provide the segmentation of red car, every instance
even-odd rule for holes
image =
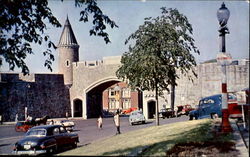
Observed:
[[[122,110],[124,111],[121,113],[125,114],[128,114],[133,111],[137,110],[137,108],[130,108],[126,110]]]
[[[31,128],[36,125],[29,123],[31,122],[20,121],[16,123],[15,127],[15,131],[18,132],[26,132]]]
[[[188,105],[183,105],[177,106],[178,110],[177,111],[177,117],[181,116],[182,115],[188,115],[190,111],[194,110],[194,107],[193,109],[191,105],[187,104]]]

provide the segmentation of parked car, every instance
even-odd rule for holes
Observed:
[[[144,124],[146,121],[145,117],[142,112],[143,111],[138,110],[134,110],[136,111],[133,111],[130,113],[129,120],[130,125],[132,125],[136,123],[140,123]]]
[[[18,121],[15,126],[15,131],[18,132],[26,132],[31,128],[36,125],[33,123],[28,122],[24,121]]]
[[[165,109],[161,109],[161,111],[159,112],[160,118],[161,116],[164,120],[166,117],[169,118],[175,117],[175,111],[174,111],[170,108],[163,108]]]
[[[221,117],[222,115],[221,108],[222,110],[222,105],[221,94],[216,94],[218,95],[214,95],[203,98],[199,101],[199,104],[197,109],[193,111],[190,111],[189,116],[191,121],[194,117],[195,119],[210,118]],[[240,118],[242,117],[241,110],[240,106],[237,103],[236,95],[228,93],[228,103],[229,117],[234,118]]]
[[[198,117],[198,105],[195,106],[197,107],[193,110],[189,112],[189,120],[193,120],[195,118],[197,121]]]
[[[79,139],[78,134],[72,133],[68,133],[65,128],[61,125],[40,125],[42,126],[37,126],[33,127],[25,134],[24,138],[23,138],[15,143],[13,151],[13,154],[35,154],[35,155],[47,153],[54,153],[58,150],[57,149],[62,147],[66,145],[70,145],[74,148],[77,147],[77,142],[79,142]]]
[[[178,110],[177,111],[177,117],[181,116],[182,115],[188,115],[190,111],[194,110],[194,108],[192,108],[192,106],[188,104],[186,105],[181,105],[177,106]]]
[[[137,110],[137,108],[128,108],[130,109],[123,110],[122,113],[124,114],[128,114],[132,112],[133,111]]]
[[[73,131],[73,129],[75,125],[75,123],[73,121],[69,120],[56,120],[55,119],[54,124],[61,125],[65,127],[67,131]]]

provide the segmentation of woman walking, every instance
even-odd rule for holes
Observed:
[[[119,134],[121,134],[120,129],[120,120],[119,115],[119,111],[118,109],[114,117],[114,122],[117,129],[116,135]]]

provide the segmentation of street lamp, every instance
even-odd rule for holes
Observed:
[[[219,35],[221,39],[220,48],[220,52],[217,56],[217,60],[219,64],[220,63],[222,71],[222,114],[222,119],[221,130],[223,133],[227,133],[232,131],[231,124],[230,126],[229,119],[228,105],[227,98],[228,100],[227,93],[227,85],[226,66],[229,65],[231,62],[231,55],[226,53],[225,38],[225,34],[229,34],[229,31],[227,27],[227,22],[229,18],[230,14],[230,11],[228,10],[223,2],[221,6],[217,12],[217,16],[220,26],[219,32],[220,34]]]
[[[25,121],[27,119],[28,113],[28,105],[29,107],[28,98],[28,93],[30,88],[30,84],[27,84],[26,87],[26,99],[25,112]]]

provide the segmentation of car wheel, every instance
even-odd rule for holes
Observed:
[[[145,124],[145,121],[142,121],[142,124]]]
[[[73,148],[77,148],[77,141],[74,141],[73,145],[72,143]]]
[[[48,149],[47,152],[49,154],[53,154],[54,151],[52,147]]]
[[[198,116],[196,114],[195,119],[196,120],[198,120]]]
[[[219,116],[215,113],[211,114],[211,119],[215,119]]]
[[[188,116],[190,117],[189,120],[193,120],[193,115]]]
[[[49,154],[53,154],[57,152],[57,146],[53,146],[55,147],[49,147],[51,148],[47,149],[47,153]]]

